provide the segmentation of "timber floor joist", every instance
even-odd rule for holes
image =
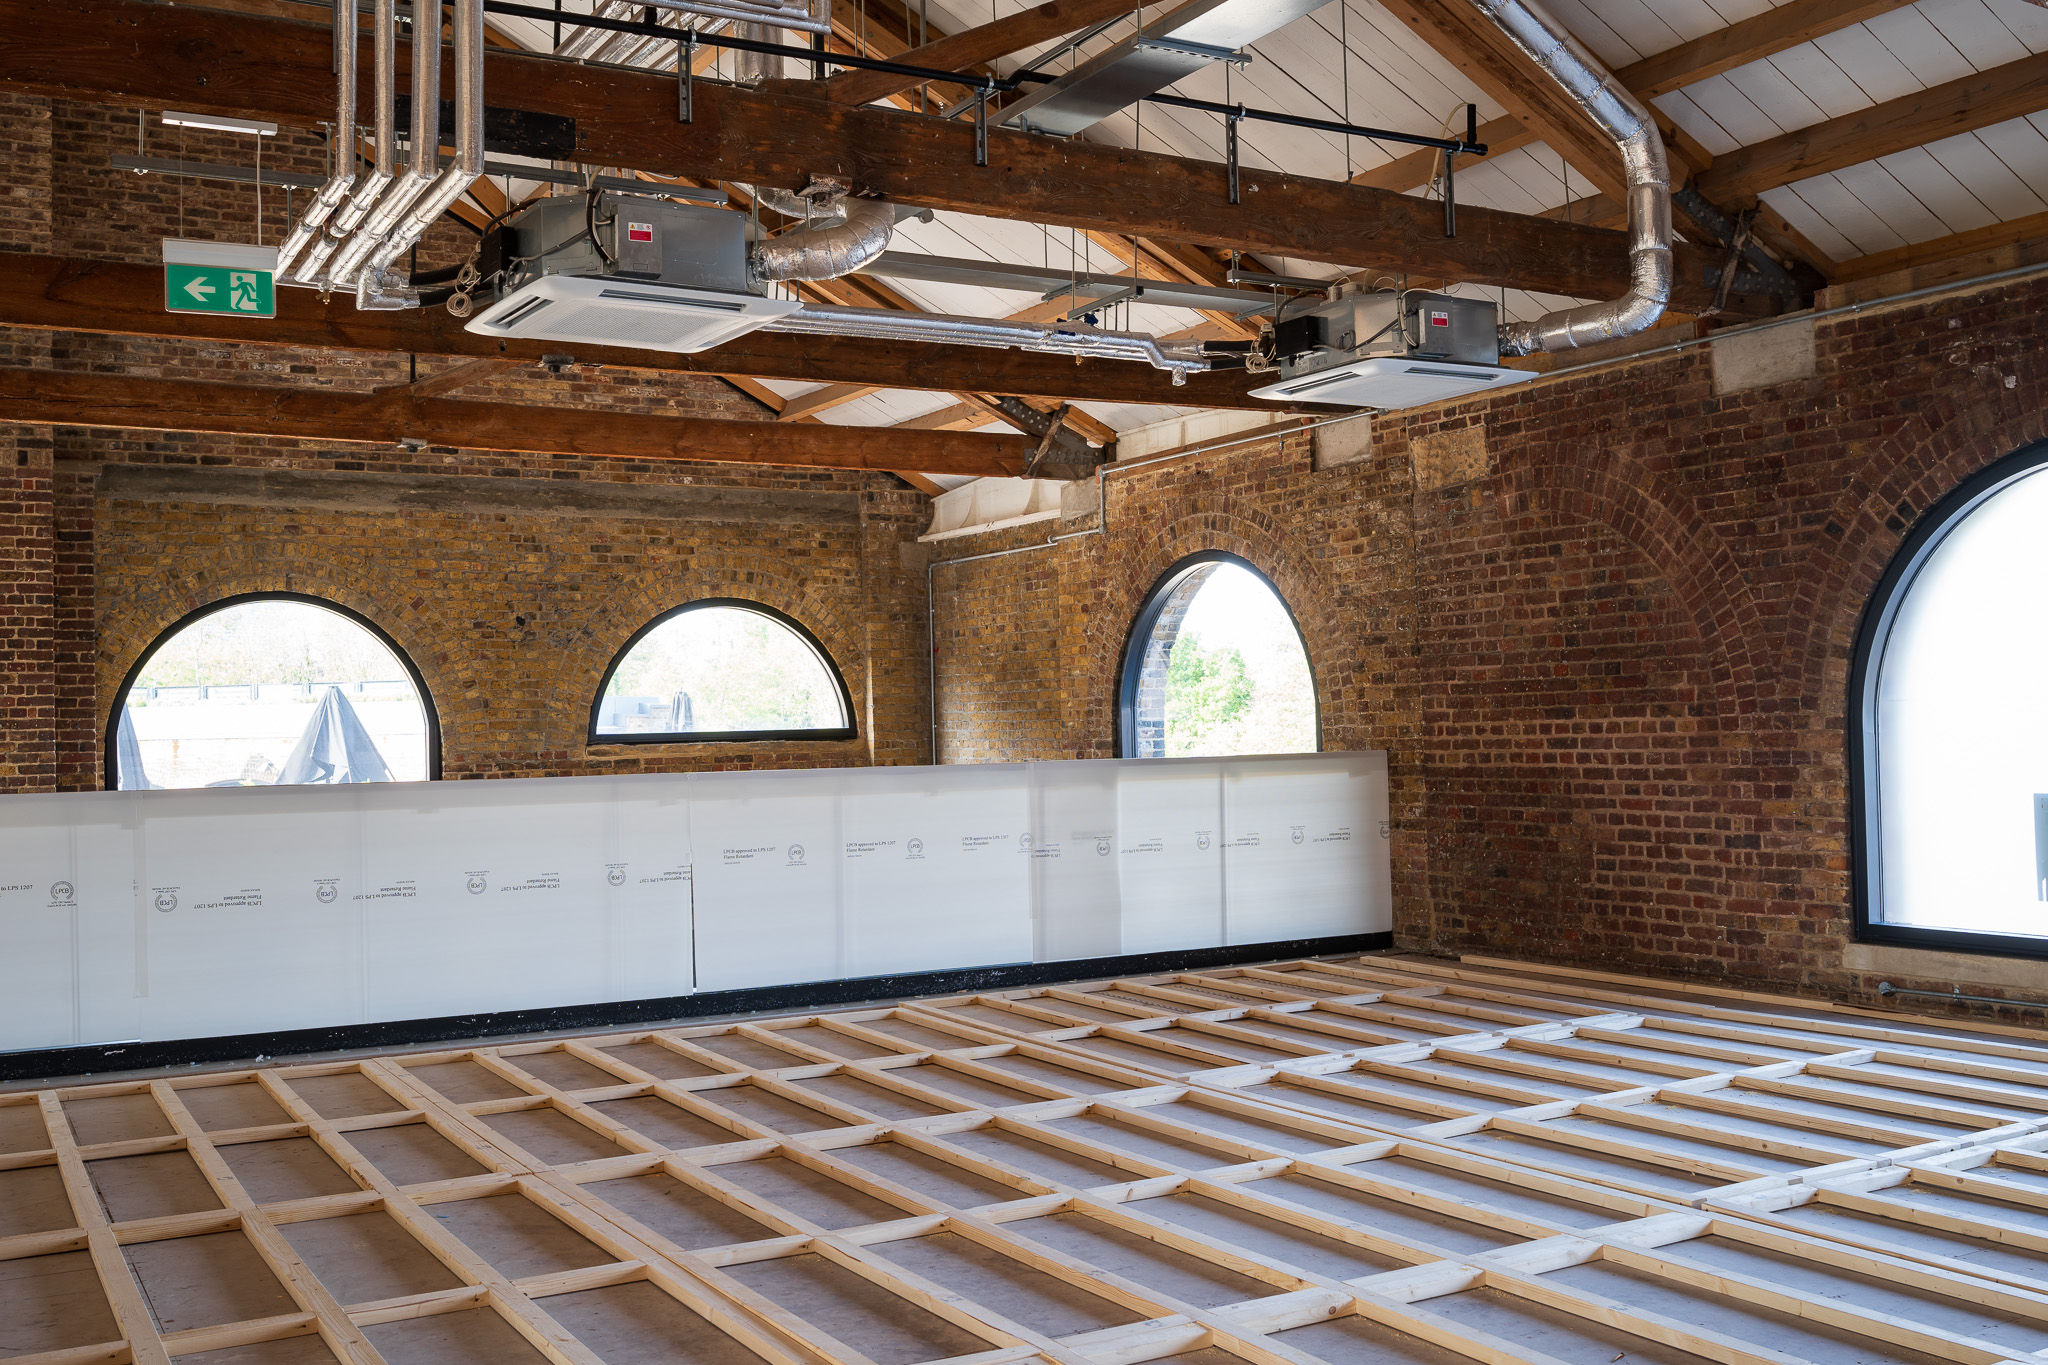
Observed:
[[[2048,1046],[2016,1030],[1952,1028],[1789,1001],[1501,964],[1352,956],[934,999],[890,1007],[0,1093],[0,1354],[36,1365],[187,1360],[215,1365],[523,1361],[745,1365],[1132,1365],[1166,1359],[1193,1365],[1548,1365],[1650,1360],[1662,1365],[1995,1365],[2048,1347]]]

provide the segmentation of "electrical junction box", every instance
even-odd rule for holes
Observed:
[[[593,201],[582,194],[549,198],[513,217],[499,231],[504,270],[498,285],[498,300],[466,325],[469,331],[485,335],[561,341],[685,353],[707,350],[801,308],[797,301],[766,298],[752,289],[747,270],[747,218],[728,209],[604,192]]]
[[[1486,300],[1420,292],[1347,292],[1331,300],[1301,300],[1284,310],[1273,331],[1282,380],[1253,391],[1256,397],[1394,409],[1510,386],[1535,377],[1531,373],[1499,366],[1496,308]]]

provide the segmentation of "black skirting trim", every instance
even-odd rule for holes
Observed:
[[[611,1027],[721,1015],[816,1008],[859,1002],[1018,988],[1057,982],[1233,965],[1240,963],[1386,949],[1393,937],[1385,932],[1042,963],[1022,963],[699,993],[693,995],[201,1038],[77,1046],[0,1053],[0,1081],[79,1076],[110,1071],[276,1059],[305,1054],[364,1048],[406,1046],[507,1035]]]

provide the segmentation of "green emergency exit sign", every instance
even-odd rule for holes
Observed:
[[[165,240],[163,244],[165,271],[165,305],[168,311],[268,318],[275,315],[274,280],[276,249],[229,243]]]
[[[166,264],[166,308],[173,312],[228,313],[265,317],[274,316],[273,275],[266,271],[236,270],[218,266]]]

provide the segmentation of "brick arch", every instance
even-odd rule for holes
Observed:
[[[1154,586],[1177,563],[1201,551],[1226,551],[1250,563],[1273,584],[1303,635],[1320,716],[1319,741],[1324,749],[1342,748],[1341,736],[1348,725],[1339,706],[1343,692],[1337,680],[1351,675],[1338,661],[1345,659],[1344,630],[1334,608],[1333,594],[1320,571],[1290,544],[1289,533],[1272,518],[1257,510],[1234,507],[1188,514],[1159,524],[1147,538],[1127,546],[1114,577],[1106,584],[1101,611],[1093,615],[1084,635],[1089,672],[1086,678],[1086,724],[1098,734],[1106,724],[1113,740],[1117,723],[1117,687],[1126,646],[1134,622]]]
[[[2048,438],[2048,382],[2036,382],[2001,402],[2004,414],[1992,413],[1988,403],[1926,423],[1904,448],[1875,446],[1848,476],[1808,550],[1802,582],[1809,585],[1805,607],[1791,622],[1783,647],[1788,702],[1797,702],[1817,714],[1829,714],[1846,701],[1834,673],[1851,654],[1867,601],[1913,526],[1938,502],[1976,472],[2023,447]]]
[[[866,708],[868,658],[862,630],[830,592],[811,579],[779,573],[752,556],[698,555],[687,574],[677,574],[671,565],[650,568],[609,588],[600,612],[587,613],[564,646],[556,689],[546,704],[552,732],[546,738],[549,748],[574,752],[587,749],[588,714],[601,678],[634,633],[659,616],[691,602],[712,598],[731,598],[760,603],[798,621],[818,639],[849,690],[858,730],[864,740],[871,738],[872,718]]]
[[[1671,481],[1616,448],[1546,447],[1511,449],[1501,454],[1498,475],[1505,515],[1532,513],[1569,516],[1608,528],[1645,556],[1677,595],[1698,639],[1713,657],[1709,694],[1722,714],[1754,710],[1770,687],[1776,670],[1770,655],[1759,648],[1765,620],[1736,556],[1721,536],[1705,525],[1691,499]]]
[[[226,599],[257,593],[290,592],[339,605],[374,623],[390,638],[424,682],[441,736],[442,760],[453,746],[448,705],[459,682],[449,668],[449,652],[436,644],[456,637],[453,624],[436,620],[426,609],[432,599],[422,597],[401,603],[387,599],[356,579],[335,575],[327,564],[285,559],[273,547],[228,543],[217,547],[214,560],[199,571],[167,572],[152,592],[127,595],[120,614],[100,617],[95,658],[94,773],[103,769],[107,724],[117,690],[146,650],[196,611]]]

